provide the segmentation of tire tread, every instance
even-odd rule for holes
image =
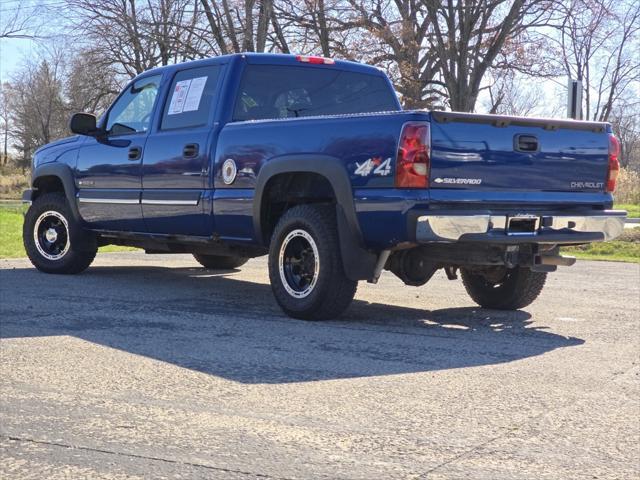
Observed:
[[[541,293],[546,281],[547,274],[543,272],[534,272],[530,269],[525,267],[516,267],[517,271],[512,283],[508,287],[507,291],[491,291],[484,286],[482,276],[472,273],[468,270],[462,269],[461,274],[463,284],[470,297],[477,303],[484,308],[503,310],[515,310],[523,308],[533,303]]]
[[[247,257],[235,256],[207,255],[194,253],[193,256],[197,262],[207,269],[236,269],[243,265],[249,260]]]
[[[335,207],[328,205],[305,204],[293,207],[286,212],[280,219],[272,235],[269,268],[272,286],[276,299],[285,312],[292,317],[310,320],[323,320],[335,318],[345,311],[352,301],[357,289],[357,282],[349,279],[344,272],[340,251],[339,239],[335,217]],[[321,299],[314,307],[299,311],[289,302],[296,302],[280,284],[278,266],[279,240],[283,231],[295,222],[303,222],[314,227],[317,245],[323,244],[323,250],[334,253],[328,258],[321,259],[321,269],[329,267],[330,273],[323,283],[328,282],[328,285],[317,285],[316,288],[325,288]]]
[[[28,257],[33,265],[39,270],[47,273],[60,274],[77,274],[87,269],[93,261],[97,253],[97,244],[95,236],[83,230],[79,225],[75,224],[64,194],[56,192],[42,194],[36,198],[26,214],[23,226],[23,244]],[[33,240],[33,228],[38,216],[47,209],[56,210],[63,214],[68,221],[71,244],[69,251],[62,259],[55,261],[48,260],[40,255]]]

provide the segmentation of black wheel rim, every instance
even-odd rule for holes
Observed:
[[[281,280],[288,293],[294,297],[301,298],[308,296],[314,288],[317,280],[319,269],[319,262],[317,245],[309,233],[303,230],[294,230],[286,236],[281,246],[279,258],[279,267]]]

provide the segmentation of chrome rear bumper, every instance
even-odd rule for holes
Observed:
[[[416,223],[416,240],[421,243],[432,242],[476,241],[506,243],[575,243],[613,240],[623,232],[627,211],[607,210],[594,214],[584,215],[538,214],[499,215],[489,214],[461,214],[457,213],[427,214],[418,216]],[[530,220],[531,231],[517,231],[513,226],[515,222]]]

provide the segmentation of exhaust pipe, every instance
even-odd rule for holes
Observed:
[[[567,266],[571,266],[575,264],[577,258],[572,256],[553,255],[545,256],[541,255],[541,256],[536,257],[536,264],[539,265]]]

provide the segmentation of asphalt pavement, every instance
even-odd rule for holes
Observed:
[[[238,271],[206,271],[187,255],[147,255],[131,252],[99,255],[90,270],[78,276],[55,276],[36,272],[26,260],[0,260],[0,479],[106,478],[357,479],[423,478],[428,479],[640,479],[640,265],[581,261],[550,276],[540,299],[524,311],[502,312],[480,309],[469,300],[460,281],[450,282],[440,273],[424,287],[407,287],[386,271],[377,285],[361,284],[353,304],[341,320],[326,322],[305,322],[284,317],[270,293],[265,259],[252,260]]]

